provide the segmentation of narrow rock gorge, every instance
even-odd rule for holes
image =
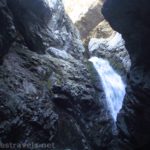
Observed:
[[[150,121],[149,117],[150,111],[149,105],[150,85],[150,80],[149,40],[149,33],[150,29],[149,25],[150,7],[148,0],[133,0],[132,2],[128,0],[93,0],[86,3],[82,1],[54,0],[1,0],[0,3],[0,100],[0,149],[11,149],[64,150],[148,150],[150,141]],[[82,11],[78,10],[78,4]],[[74,10],[75,15],[70,14]]]

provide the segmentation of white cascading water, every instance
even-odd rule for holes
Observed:
[[[120,76],[116,73],[110,65],[108,61],[101,58],[93,57],[89,59],[93,64],[98,73],[100,78],[101,78],[103,88],[105,93],[107,104],[108,107],[111,113],[114,120],[116,121],[117,115],[120,110],[122,106],[122,104],[125,94],[125,85],[122,80]]]

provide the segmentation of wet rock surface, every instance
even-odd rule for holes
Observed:
[[[149,57],[150,51],[149,53],[150,46],[149,42],[150,26],[150,2],[147,0],[139,1],[141,0],[132,1],[126,0],[122,1],[116,0],[106,0],[102,11],[105,17],[109,22],[114,29],[121,33],[125,41],[127,50],[128,50],[131,60],[131,70],[129,74],[127,92],[123,107],[119,114],[117,124],[119,131],[119,135],[112,142],[110,149],[123,149],[128,150],[126,149],[144,150],[149,149],[150,145],[150,120],[148,116],[150,115],[150,104],[149,100],[150,86],[150,61]]]
[[[119,33],[115,32],[108,38],[91,38],[88,45],[88,52],[90,56],[98,56],[96,57],[107,59],[110,63],[110,64],[122,77],[125,82],[126,82],[127,73],[129,72],[131,64],[130,58],[128,53],[125,47],[125,45],[124,41]]]
[[[93,28],[91,25],[91,30],[83,41],[85,49],[85,56],[91,58],[89,57],[95,56],[109,60],[109,61],[111,65],[122,77],[125,82],[126,82],[127,73],[129,72],[131,64],[130,58],[128,53],[125,47],[125,43],[122,37],[118,32],[114,31],[107,21],[105,20],[103,20],[99,22],[96,27]],[[90,25],[88,22],[88,20],[84,20],[86,25],[87,23],[90,27]],[[101,18],[103,18],[103,16],[104,15],[100,14]],[[84,26],[80,25],[84,28]],[[89,19],[90,21],[90,18]]]
[[[69,149],[74,150],[96,150],[102,148],[106,148],[112,137],[112,130],[113,122],[104,107],[104,96],[102,88],[96,75],[92,66],[84,57],[84,49],[79,36],[78,32],[70,20],[65,13],[61,0],[52,1],[40,0],[12,0],[2,0],[0,3],[0,18],[4,18],[0,25],[0,51],[1,57],[0,59],[2,63],[0,67],[0,143],[20,143],[24,144],[33,143],[48,143],[53,145],[54,149],[59,150]],[[44,148],[47,149],[52,149],[52,148]]]

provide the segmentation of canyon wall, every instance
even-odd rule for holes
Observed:
[[[118,116],[117,125],[119,132],[118,136],[111,142],[110,149],[118,150],[117,149],[131,150],[135,149],[142,150],[149,149],[150,145],[150,117],[149,119],[150,113],[150,99],[149,101],[150,93],[150,61],[149,57],[150,53],[150,41],[149,37],[150,33],[150,1],[146,0],[131,0],[133,1],[127,0],[122,1],[118,0],[106,0],[103,7],[102,12],[104,14],[105,18],[109,22],[113,29],[121,33],[125,41],[125,44],[130,56],[131,60],[131,68],[130,72],[128,76],[128,81],[127,92],[122,109]]]
[[[0,68],[0,144],[14,143],[27,144],[34,143],[43,144],[41,143],[51,144],[51,149],[62,150],[66,149],[77,150],[97,150],[106,146],[111,140],[113,121],[107,113],[104,107],[104,95],[103,90],[97,79],[92,66],[84,56],[84,48],[79,36],[78,30],[74,26],[71,21],[65,13],[62,2],[61,0],[4,0],[0,0],[0,59],[1,63]]]

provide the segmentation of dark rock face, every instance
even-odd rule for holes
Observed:
[[[110,64],[117,72],[122,78],[126,83],[127,73],[129,72],[131,64],[130,58],[128,53],[125,47],[124,41],[119,33],[115,32],[108,38],[91,38],[91,39],[88,45],[89,54],[92,56],[95,56],[106,59],[110,62]]]
[[[150,112],[150,103],[149,99],[150,95],[150,61],[149,57],[150,53],[149,48],[150,50],[150,42],[149,38],[150,32],[150,1],[146,0],[132,0],[134,1],[126,0],[122,1],[118,0],[106,0],[102,11],[105,17],[109,22],[112,27],[116,30],[121,33],[126,43],[126,47],[129,53],[131,60],[132,65],[128,80],[128,84],[126,97],[124,101],[123,108],[119,114],[117,123],[119,134],[117,138],[112,143],[112,148],[117,149],[114,145],[116,142],[118,145],[118,149],[126,149],[124,150],[131,149],[135,149],[142,150],[149,149],[150,145],[150,118],[149,120]]]
[[[12,1],[8,1],[8,5],[11,10],[13,14],[16,27],[21,35],[23,36],[26,43],[26,44],[29,48],[30,49],[39,53],[44,53],[47,48],[51,46],[59,48],[64,49],[75,56],[81,57],[84,50],[83,46],[82,46],[80,41],[77,39],[79,38],[77,33],[78,32],[71,23],[71,22],[67,16],[68,15],[65,15],[63,6],[61,0],[52,1],[40,0],[34,1],[34,2],[29,0],[25,1],[16,0]],[[78,54],[75,52],[78,51]],[[72,49],[68,49],[68,47],[70,48]]]
[[[90,72],[94,71],[91,66],[83,56],[84,49],[78,34],[78,32],[74,27],[69,19],[64,12],[62,4],[60,0],[51,1],[41,0],[2,0],[0,3],[0,18],[4,18],[2,22],[0,20],[0,51],[2,63],[0,67],[0,143],[22,143],[26,144],[31,143],[48,143],[52,147],[46,149],[62,150],[66,149],[77,150],[96,150],[105,147],[112,137],[112,127],[113,123],[111,119],[104,108],[104,105],[102,91],[99,81],[94,81],[91,79],[96,79],[95,75],[91,76]],[[109,136],[103,136],[107,134]]]
[[[49,55],[39,55],[30,51],[24,47],[18,45],[14,45],[10,50],[11,50],[5,57],[3,64],[1,67],[1,88],[0,92],[1,98],[1,109],[0,113],[1,119],[1,131],[0,135],[2,143],[12,142],[13,143],[32,143],[30,142],[39,143],[54,143],[55,147],[62,149],[67,147],[77,149],[85,149],[86,146],[90,149],[87,141],[79,124],[77,123],[81,121],[76,119],[80,119],[79,115],[85,115],[85,118],[88,118],[86,114],[88,112],[84,112],[82,106],[95,107],[97,113],[99,112],[99,108],[93,100],[89,93],[94,93],[94,89],[90,85],[90,80],[82,76],[74,77],[78,70],[79,66],[85,69],[83,63],[82,65],[72,58],[70,61],[75,61],[71,63],[64,60],[60,60]],[[77,80],[81,80],[84,79],[86,84],[78,84]],[[71,73],[70,71],[70,67],[74,68]],[[76,115],[75,119],[70,115]],[[82,122],[83,126],[88,124]],[[87,70],[83,71],[83,74],[85,74]],[[83,140],[86,142],[77,142]],[[73,66],[76,65],[76,68]],[[91,107],[91,111],[93,110]]]
[[[12,43],[16,36],[16,33],[13,20],[12,15],[12,14],[7,6],[7,4],[6,0],[1,0],[0,3],[0,19],[1,17],[0,26],[0,60],[2,56],[7,53],[7,52],[9,48],[11,43]]]

